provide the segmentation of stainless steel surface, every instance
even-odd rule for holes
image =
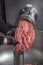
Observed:
[[[34,25],[38,18],[38,12],[35,8],[31,7],[26,7],[24,8],[19,12],[23,13],[21,15],[20,13],[19,19],[22,20],[20,19],[25,19],[30,20],[30,23],[31,21]],[[24,9],[24,12],[23,10]],[[18,20],[17,19],[17,21],[18,21]]]
[[[14,59],[13,51],[14,47],[12,46],[7,45],[9,46],[6,45],[1,45],[0,48],[0,65],[14,65],[14,61],[13,63]]]
[[[28,20],[28,23],[30,21],[33,25],[34,27],[35,25],[35,24],[38,18],[38,12],[35,8],[31,7],[26,7],[22,8],[19,12],[19,13],[18,17],[16,21],[17,21],[15,24],[16,28],[19,23],[20,21],[21,20],[25,19]]]
[[[30,51],[28,52],[25,51],[24,54],[24,60],[28,62],[29,63],[33,63],[34,65],[35,62],[42,63],[43,61],[43,31],[41,31],[37,30],[36,33],[36,38],[35,42],[32,47]],[[14,50],[14,46],[5,45],[1,45],[0,48],[0,65],[14,65],[14,56],[13,52]],[[42,65],[41,63],[40,65]]]
[[[15,54],[14,52],[14,65],[24,65],[24,53],[22,52],[19,53],[21,54]]]

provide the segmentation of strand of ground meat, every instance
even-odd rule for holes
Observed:
[[[20,21],[15,32],[14,39],[20,43],[21,44],[17,44],[15,48],[15,52],[17,53],[22,49],[29,50],[32,45],[32,44],[34,41],[35,37],[35,33],[34,28],[32,23],[29,23],[31,22],[25,19],[24,20],[20,20]]]

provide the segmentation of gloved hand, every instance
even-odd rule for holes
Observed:
[[[16,41],[12,38],[7,38],[7,44],[10,45],[16,46],[16,45],[20,43]]]
[[[17,52],[21,49],[24,48],[22,49],[29,50],[32,45],[32,44],[34,41],[35,37],[35,33],[33,24],[29,21],[24,19],[25,20],[20,20],[20,21],[15,32],[14,39],[15,40],[19,42],[21,44],[17,44],[16,47],[15,51]]]
[[[15,28],[10,28],[12,29],[8,31],[7,34],[7,35],[12,36],[14,36],[15,30]]]

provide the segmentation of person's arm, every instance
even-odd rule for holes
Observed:
[[[12,29],[10,25],[11,24],[5,23],[4,19],[3,21],[1,17],[0,19],[0,31],[6,35],[14,36],[13,35],[14,31]]]
[[[0,31],[4,33],[4,34],[8,34],[6,33],[11,29],[10,25],[4,22],[5,21],[0,18]]]

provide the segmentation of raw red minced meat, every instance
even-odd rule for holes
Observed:
[[[18,51],[21,50],[23,47],[23,49],[28,50],[29,50],[32,45],[32,44],[34,41],[35,37],[35,33],[33,24],[29,21],[25,19],[21,20],[20,20],[16,30],[15,32],[14,39],[20,43],[21,44],[17,44],[15,50],[16,53],[20,52]]]

